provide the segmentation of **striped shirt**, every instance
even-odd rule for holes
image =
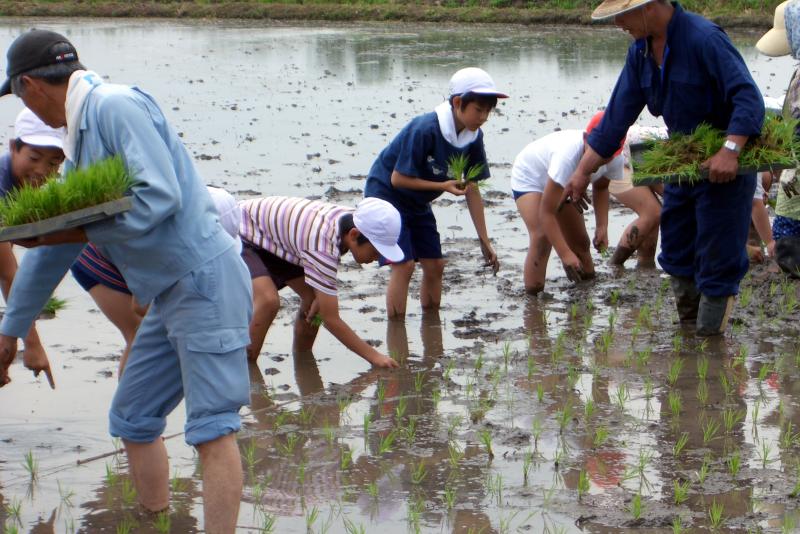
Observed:
[[[306,283],[313,288],[329,295],[337,295],[337,271],[341,254],[340,248],[339,219],[347,213],[352,213],[354,209],[319,201],[278,196],[249,200],[240,202],[242,217],[240,236],[246,243],[269,252],[293,264],[303,267]]]

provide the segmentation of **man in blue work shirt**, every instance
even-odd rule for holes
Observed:
[[[703,121],[728,133],[724,146],[702,165],[708,170],[708,179],[692,184],[666,184],[661,221],[662,250],[658,258],[663,269],[671,275],[679,315],[682,323],[696,323],[697,335],[708,336],[724,333],[738,286],[749,265],[745,250],[756,178],[755,174],[738,174],[738,154],[749,138],[760,134],[764,113],[763,100],[742,58],[722,29],[698,15],[684,11],[680,5],[663,0],[606,0],[592,13],[595,19],[614,17],[615,24],[635,37],[601,123],[588,138],[588,147],[562,198],[566,201],[581,198],[594,170],[611,157],[645,105],[654,116],[662,116],[671,133],[690,133]]]
[[[151,305],[140,327],[110,410],[110,433],[123,439],[140,502],[154,513],[169,507],[169,474],[167,454],[161,437],[167,416],[183,398],[186,402],[185,440],[198,449],[202,463],[205,532],[229,533],[235,530],[243,479],[235,432],[240,428],[239,409],[250,400],[246,353],[252,297],[249,274],[230,235],[220,226],[214,205],[183,144],[152,98],[138,89],[106,83],[79,63],[77,51],[65,37],[50,31],[32,30],[15,39],[8,51],[7,80],[0,89],[0,96],[13,92],[50,127],[68,127],[64,145],[67,169],[87,166],[110,157],[120,157],[133,180],[131,210],[112,219],[27,240],[23,246],[41,246],[26,253],[16,277],[0,327],[0,386],[8,382],[8,368],[16,353],[17,338],[24,337],[37,314],[89,239],[118,267],[139,303]]]

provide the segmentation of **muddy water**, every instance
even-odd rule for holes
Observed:
[[[496,278],[481,270],[473,231],[463,203],[440,199],[435,210],[449,260],[443,309],[437,316],[423,315],[413,302],[406,323],[386,322],[382,306],[387,272],[345,261],[342,269],[341,314],[366,338],[405,363],[399,372],[375,372],[322,331],[313,354],[292,354],[289,334],[295,299],[288,293],[257,366],[251,367],[252,399],[240,440],[248,480],[238,522],[242,531],[307,532],[543,532],[671,532],[676,517],[690,533],[712,529],[711,508],[720,512],[720,532],[793,532],[800,521],[794,496],[800,448],[796,287],[759,268],[748,278],[735,326],[725,339],[703,344],[675,325],[674,306],[660,271],[610,270],[598,257],[599,280],[575,289],[563,280],[557,260],[551,259],[547,295],[537,299],[523,297],[520,270],[528,240],[506,187],[511,161],[527,142],[556,128],[579,128],[607,98],[623,60],[628,38],[611,29],[357,25],[298,26],[160,21],[34,21],[69,34],[86,64],[114,81],[139,84],[156,96],[183,136],[207,182],[224,186],[241,197],[271,194],[319,196],[348,205],[356,203],[372,158],[406,121],[440,103],[453,70],[472,63],[485,67],[514,98],[502,103],[485,128],[493,176],[486,196],[488,225],[504,267]],[[151,532],[168,530],[137,510],[123,455],[110,454],[116,447],[106,433],[106,410],[113,392],[121,338],[69,277],[56,292],[69,306],[39,327],[55,368],[58,389],[52,391],[15,364],[12,384],[0,391],[0,525],[23,532]],[[203,530],[198,458],[179,436],[167,439],[174,477],[169,529],[175,533]],[[765,94],[780,96],[793,63],[756,56],[754,33],[733,36]],[[3,48],[32,21],[6,20],[0,26]],[[615,243],[632,214],[615,206],[609,239]],[[0,124],[11,124],[19,105],[13,98],[0,100]],[[179,407],[164,435],[180,434],[183,422]],[[35,480],[23,465],[29,451],[38,463]],[[686,486],[685,498],[676,499],[676,484]]]

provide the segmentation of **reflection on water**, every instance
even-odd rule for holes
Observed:
[[[529,300],[522,293],[519,273],[527,240],[507,192],[508,165],[527,142],[556,128],[580,127],[607,98],[623,60],[628,38],[609,28],[456,27],[361,24],[323,27],[163,21],[37,21],[71,36],[88,66],[118,82],[135,82],[155,94],[183,136],[205,178],[245,196],[259,194],[328,195],[343,204],[355,204],[372,159],[409,118],[441,102],[451,72],[469,63],[484,66],[511,95],[485,127],[495,189],[487,205],[488,225],[505,266],[497,278],[479,271],[466,212],[458,203],[440,203],[437,213],[449,259],[442,312],[410,314],[405,323],[383,319],[384,270],[342,268],[342,314],[360,333],[405,364],[398,372],[371,371],[323,331],[312,352],[292,353],[290,312],[279,315],[259,363],[251,366],[252,394],[239,442],[247,477],[239,523],[242,531],[305,532],[407,532],[618,532],[625,527],[672,533],[673,522],[699,529],[711,526],[710,508],[722,506],[726,528],[778,530],[799,522],[794,501],[800,434],[797,406],[796,288],[780,282],[743,307],[731,337],[703,344],[674,325],[673,303],[659,271],[611,271],[600,265],[598,282],[574,290],[557,278],[547,282],[553,294]],[[113,448],[106,437],[105,412],[112,388],[101,373],[114,366],[107,347],[56,321],[43,325],[43,339],[77,344],[76,352],[47,347],[62,356],[68,381],[58,393],[45,392],[21,377],[1,393],[23,401],[4,404],[3,453],[0,463],[0,523],[28,532],[154,532],[166,529],[165,520],[140,514],[122,457],[109,455],[76,470],[73,458],[99,455]],[[174,471],[169,528],[174,532],[202,532],[197,456],[177,438],[167,441]],[[778,95],[791,62],[757,57],[752,49],[754,34],[735,37],[764,92]],[[30,22],[3,20],[0,39],[5,47]],[[77,299],[71,324],[99,323],[86,302]],[[41,460],[41,474],[33,484],[21,461],[28,450]],[[0,100],[0,120],[10,125],[20,103],[12,99]],[[616,211],[611,222],[621,231],[627,214]],[[182,415],[175,413],[170,427],[179,432]]]

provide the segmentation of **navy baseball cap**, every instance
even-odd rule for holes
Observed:
[[[11,78],[37,68],[54,64],[78,61],[77,51],[67,38],[60,34],[46,30],[33,29],[19,36],[10,46],[7,53],[7,65],[6,69],[7,79],[0,88],[0,96],[11,94]]]

